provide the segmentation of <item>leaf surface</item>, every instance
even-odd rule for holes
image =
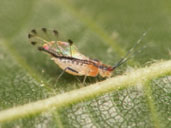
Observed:
[[[42,0],[35,1],[31,0],[27,1],[18,0],[10,1],[1,0],[0,9],[0,104],[0,127],[4,128],[13,127],[57,127],[61,128],[76,127],[95,127],[99,128],[110,127],[127,127],[136,128],[143,127],[152,128],[150,127],[161,128],[171,126],[171,111],[170,107],[171,103],[171,72],[169,67],[171,52],[170,53],[171,45],[170,9],[171,1],[149,0],[142,1],[132,0],[128,1],[120,0],[111,1],[107,0],[88,0],[84,1],[70,0],[54,0],[50,1]],[[56,84],[56,79],[62,70],[46,55],[40,52],[30,44],[27,38],[28,32],[34,28],[41,28],[43,27],[58,30],[65,41],[68,39],[72,39],[81,52],[87,56],[98,59],[107,64],[115,64],[135,43],[148,29],[151,29],[143,40],[139,47],[140,51],[127,64],[116,70],[115,74],[123,74],[123,75],[106,80],[99,84],[96,78],[89,78],[86,83],[91,86],[83,87],[81,82],[84,78],[64,74]],[[153,66],[147,63],[155,63]],[[126,76],[122,73],[126,71]],[[135,73],[139,72],[139,76]],[[28,105],[32,107],[24,107]],[[122,77],[127,79],[123,80]],[[158,62],[152,61],[157,60]]]

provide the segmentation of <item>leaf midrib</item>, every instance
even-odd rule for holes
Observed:
[[[55,107],[58,109],[64,106],[82,101],[84,100],[84,101],[89,99],[95,96],[104,94],[105,93],[116,90],[119,88],[123,88],[133,86],[137,83],[141,82],[142,84],[152,79],[170,74],[171,74],[171,69],[170,64],[171,66],[171,60],[167,61],[160,62],[153,64],[149,67],[139,69],[135,71],[131,72],[126,75],[119,76],[109,79],[106,80],[102,82],[96,83],[92,85],[79,89],[68,92],[61,94],[42,100],[20,106],[5,110],[0,112],[0,122],[9,121],[7,120],[12,120],[23,117],[30,114],[33,114],[45,111],[53,107]],[[158,122],[159,118],[154,117],[156,121],[154,122]],[[148,73],[151,72],[150,74]]]

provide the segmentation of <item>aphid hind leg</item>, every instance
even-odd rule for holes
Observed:
[[[85,85],[85,82],[87,78],[87,75],[85,75],[83,81],[83,85]]]
[[[60,74],[57,78],[56,81],[57,82],[67,69],[66,67]]]
[[[59,79],[64,73],[65,72],[67,71],[65,70],[69,70],[75,73],[77,73],[79,72],[69,67],[66,67],[57,78],[56,81],[56,83]]]

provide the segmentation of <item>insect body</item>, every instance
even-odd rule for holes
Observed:
[[[129,51],[125,57],[124,57],[117,63],[113,66],[106,65],[101,62],[97,60],[90,59],[90,58],[85,56],[79,52],[77,48],[73,43],[71,40],[66,41],[59,41],[59,39],[58,32],[55,30],[51,31],[44,28],[40,29],[42,30],[32,30],[28,35],[28,37],[30,41],[33,45],[37,45],[39,50],[51,55],[52,58],[51,58],[63,71],[61,75],[60,76],[65,72],[66,72],[73,75],[82,76],[88,76],[95,77],[98,75],[102,76],[103,77],[110,77],[115,69],[127,61],[129,57],[128,57],[133,50],[139,42],[137,42],[135,46],[131,49]],[[45,40],[45,36],[47,39],[50,36],[48,35],[58,37],[55,39],[51,39]]]
[[[78,52],[72,55],[74,56],[68,55],[67,51],[65,51],[66,54],[64,55],[59,52],[59,53],[57,52],[49,46],[46,44],[43,45],[46,47],[39,47],[39,50],[42,51],[43,51],[51,55],[52,57],[51,59],[62,69],[66,72],[71,74],[73,75],[84,76],[82,75],[95,77],[99,74],[103,77],[107,77],[111,76],[111,72],[113,71],[113,68],[110,66],[105,65],[100,62],[101,61],[93,60],[83,55]],[[66,44],[68,42],[61,42],[59,43],[64,43]],[[68,51],[69,53],[69,50]]]

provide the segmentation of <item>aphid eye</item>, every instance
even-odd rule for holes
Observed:
[[[114,68],[110,67],[106,69],[109,71],[113,71],[113,69]]]
[[[36,34],[37,33],[35,29],[31,30],[32,33]]]
[[[46,28],[42,28],[42,31],[46,33],[47,31],[47,29]]]

